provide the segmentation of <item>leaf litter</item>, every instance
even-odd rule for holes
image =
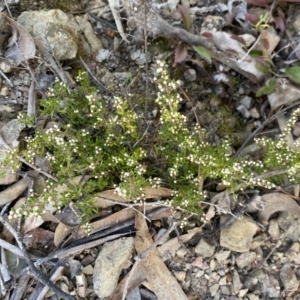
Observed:
[[[158,204],[146,203],[141,207],[116,194],[113,189],[108,189],[94,196],[94,205],[107,211],[107,215],[98,220],[90,220],[93,230],[90,234],[103,233],[102,240],[94,241],[86,236],[86,228],[80,224],[80,216],[68,206],[59,213],[49,207],[43,218],[39,218],[33,215],[27,217],[21,231],[24,235],[23,242],[26,246],[46,253],[45,244],[54,244],[61,252],[54,252],[54,257],[74,256],[78,252],[106,241],[105,236],[127,227],[135,234],[135,243],[136,259],[142,255],[142,259],[134,261],[132,269],[127,266],[128,273],[120,282],[118,288],[106,299],[123,299],[126,293],[133,290],[143,284],[159,299],[208,299],[217,295],[237,295],[241,298],[246,295],[252,299],[257,299],[244,282],[239,268],[235,266],[233,271],[219,272],[217,276],[207,279],[207,275],[215,270],[217,252],[207,260],[199,256],[200,264],[195,263],[193,271],[201,280],[197,288],[187,284],[192,278],[188,271],[188,261],[195,258],[192,248],[186,249],[182,242],[189,241],[197,231],[201,232],[207,226],[217,228],[213,222],[220,216],[222,220],[227,213],[229,218],[236,204],[230,197],[227,190],[211,195],[211,200],[205,205],[201,228],[195,228],[188,234],[170,240],[157,249],[145,220],[166,220],[173,214],[168,207],[158,210],[161,198],[172,198],[172,190],[165,188],[155,188],[147,187],[144,192],[147,198]],[[289,30],[286,18],[280,15],[266,22],[263,14],[257,17],[250,9],[257,6],[265,8],[268,12],[279,9],[276,3],[270,7],[268,1],[259,0],[241,1],[237,7],[229,0],[227,5],[219,4],[201,8],[195,6],[190,8],[190,12],[182,6],[178,6],[186,31],[170,25],[155,10],[151,10],[147,19],[142,10],[137,12],[126,0],[124,4],[129,17],[138,29],[145,29],[145,19],[149,36],[178,38],[180,46],[175,50],[175,62],[181,64],[195,61],[194,57],[189,57],[192,48],[209,64],[216,60],[225,67],[224,78],[228,78],[228,70],[233,70],[255,84],[258,110],[263,96],[266,96],[270,105],[270,113],[275,113],[281,107],[293,104],[298,100],[299,67],[286,64],[283,70],[267,62],[264,58],[268,56],[275,57],[281,52],[276,49],[279,39],[275,26],[282,32]],[[207,39],[195,34],[191,29],[194,19],[189,17],[205,12],[226,11],[227,9],[233,25],[236,21],[244,31],[259,23],[265,28],[257,32],[252,54],[246,46],[242,36],[234,35],[223,30],[206,32]],[[11,39],[7,41],[4,64],[9,65],[13,61],[15,66],[28,63],[36,54],[34,40],[25,28],[9,17],[5,16],[12,29]],[[288,212],[299,217],[298,194],[292,195],[280,190],[269,193],[261,191],[260,202],[256,206],[259,212],[252,211],[266,227],[270,219],[277,222],[272,216],[283,211]],[[280,260],[280,255],[283,251],[278,243],[278,252],[274,257],[280,264],[280,275],[266,272],[260,282],[264,288],[261,292],[271,297],[279,297],[277,286],[281,285],[281,295],[287,298],[297,295],[298,284],[294,283],[296,276],[292,268],[298,266],[290,261],[284,265]],[[276,241],[268,242],[264,235],[265,227],[262,226],[256,240],[252,231],[249,235],[238,223],[223,230],[233,232],[235,238],[240,234],[241,241],[248,237],[249,251],[253,251],[255,257],[246,268],[252,281],[250,270],[260,266],[262,256],[267,257],[273,253],[264,253],[257,240],[261,238],[270,252]],[[21,206],[25,198],[21,198],[30,187],[32,180],[26,177],[13,184],[17,177],[13,174],[8,174],[3,185],[13,183],[0,193],[1,206],[18,199],[13,205],[17,208]],[[82,263],[74,259],[69,261],[71,268],[71,279],[75,277],[77,293],[83,298],[87,295],[86,275],[81,270]],[[39,47],[45,58],[66,84],[70,83],[65,72],[49,51]],[[127,42],[129,37],[125,34],[118,10],[119,2],[109,0],[109,6],[122,39]],[[50,296],[46,294],[51,282],[43,282],[44,286],[37,286],[32,294],[34,299]],[[10,271],[19,272],[26,266],[14,255],[9,260],[16,260],[9,264]],[[12,244],[14,231],[7,227],[0,237]],[[70,283],[67,279],[59,283],[60,289],[68,294]],[[179,268],[185,277],[180,285],[173,275]],[[231,91],[235,89],[231,81],[218,80],[217,85],[227,85]],[[241,251],[226,244],[227,248],[235,251],[233,255],[237,259],[242,256]],[[272,77],[274,72],[264,72],[265,66],[274,68],[281,75]],[[20,132],[17,132],[9,144],[16,146]],[[283,131],[285,120],[277,116],[278,121]],[[221,271],[229,261],[218,261]],[[245,217],[238,222],[243,223],[253,218]],[[43,228],[45,221],[51,223],[50,228]],[[271,266],[262,266],[262,270],[271,271]],[[291,249],[297,249],[297,243],[295,239]],[[64,266],[56,266],[60,275]],[[233,285],[223,284],[225,276],[227,283],[232,281]],[[12,264],[18,264],[19,270],[13,269]],[[182,248],[186,254],[180,257]],[[9,291],[1,290],[3,296]],[[218,243],[217,237],[213,237],[214,242]],[[252,282],[257,292],[258,286]],[[116,204],[120,210],[115,212]],[[5,248],[4,240],[0,245]],[[293,144],[292,135],[289,144]],[[33,256],[36,261],[43,261]],[[282,1],[292,3],[299,1]],[[94,238],[102,239],[100,235]],[[165,263],[160,257],[165,257]],[[148,251],[147,256],[142,254]],[[260,86],[265,81],[265,86]],[[287,278],[291,279],[290,285]]]

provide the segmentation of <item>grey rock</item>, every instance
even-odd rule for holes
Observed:
[[[231,252],[232,251],[219,251],[219,252],[215,254],[215,257],[219,263],[227,259],[229,256]]]
[[[238,111],[246,118],[249,118],[250,117],[250,113],[249,110],[243,105],[241,104],[237,106],[236,109]]]
[[[130,58],[133,60],[135,60],[139,58],[141,54],[141,50],[139,49],[137,50],[130,55]]]
[[[220,241],[220,245],[234,251],[239,252],[245,252],[249,251],[253,237],[256,232],[258,228],[255,222],[251,218],[244,216],[241,220],[237,220],[230,226],[221,230]],[[225,222],[228,216],[221,216],[221,225]]]
[[[258,296],[254,294],[247,294],[247,300],[249,299],[250,300],[261,300],[260,296]]]
[[[197,79],[197,75],[195,70],[191,68],[190,68],[184,72],[184,79],[185,77],[186,81],[191,82],[195,81]]]
[[[217,284],[213,284],[213,285],[209,287],[209,290],[212,297],[215,296],[216,293],[219,288],[219,285]]]
[[[258,282],[258,278],[254,277],[251,277],[249,276],[244,278],[243,284],[245,288],[253,290],[253,288]]]
[[[243,97],[240,101],[240,102],[246,109],[250,109],[252,100],[252,98],[248,96]]]
[[[268,232],[272,238],[274,240],[278,240],[280,236],[280,231],[277,220],[273,219],[271,219],[269,225]]]
[[[122,82],[126,81],[125,82],[132,78],[132,73],[130,72],[116,72],[115,71],[114,76],[118,81]]]
[[[268,297],[272,299],[280,297],[280,288],[278,280],[275,277],[267,275],[263,280],[262,278],[261,282],[263,287],[263,291]]]
[[[233,271],[232,282],[232,292],[233,294],[237,294],[240,290],[242,288],[243,284],[241,281],[240,277],[237,271],[235,270]]]
[[[43,46],[59,60],[65,60],[75,58],[78,50],[77,41],[78,40],[77,33],[73,28],[67,25],[63,24],[58,24],[51,22],[44,23],[40,22],[33,27],[33,37],[41,43],[43,44]]]
[[[100,49],[96,57],[96,61],[99,62],[101,62],[105,60],[110,56],[111,52],[107,49]]]
[[[279,226],[284,232],[282,236],[283,239],[291,240],[295,242],[299,240],[300,236],[300,218],[295,216],[293,213],[289,212],[281,212],[277,220]]]
[[[243,253],[236,258],[236,262],[237,266],[241,269],[245,268],[246,266],[250,266],[253,261],[254,261],[256,257],[256,253],[254,252],[247,252]]]
[[[284,264],[280,271],[280,278],[286,290],[297,290],[297,288],[299,285],[299,283],[297,279],[294,271],[290,266],[289,264]]]
[[[60,10],[50,10],[46,11],[32,11],[24,12],[18,17],[18,22],[26,28],[34,38],[38,45],[40,44],[47,49],[50,53],[54,53],[55,57],[60,60],[70,59],[76,56],[77,51],[82,52],[81,54],[90,54],[100,50],[102,47],[102,43],[93,32],[92,28],[86,17],[76,16],[75,18],[66,14]]]
[[[231,294],[231,291],[229,286],[228,285],[224,285],[220,287],[221,290],[223,294],[228,296],[229,295]]]
[[[215,246],[214,246],[210,244],[206,241],[203,239],[201,239],[199,243],[196,245],[195,249],[195,253],[200,256],[205,257],[209,257],[213,256],[213,255],[215,251]]]
[[[215,269],[216,271],[217,264],[215,259],[212,259],[210,262],[210,270],[214,271]]]
[[[20,133],[23,129],[25,126],[19,120],[15,119],[14,119],[10,121],[1,129],[2,136],[6,143],[13,148],[15,148],[17,147],[19,143],[17,140],[19,137]]]
[[[187,249],[183,248],[180,248],[176,253],[176,254],[178,257],[183,259],[187,253]]]
[[[95,262],[93,284],[95,293],[101,298],[107,297],[111,295],[117,285],[120,274],[126,261],[131,257],[134,247],[134,238],[129,237],[127,238],[121,238],[115,241],[111,242],[105,243]]]

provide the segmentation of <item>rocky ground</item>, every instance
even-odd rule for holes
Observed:
[[[137,100],[148,93],[149,100],[144,119],[155,119],[158,112],[154,104],[156,92],[154,78],[158,60],[166,60],[171,77],[180,82],[181,88],[190,100],[183,101],[180,110],[192,122],[195,109],[212,142],[217,143],[229,134],[235,141],[234,155],[245,157],[260,158],[261,154],[252,141],[254,137],[265,135],[277,139],[291,112],[299,103],[299,73],[288,76],[278,75],[284,67],[297,65],[299,60],[297,36],[300,24],[300,8],[295,1],[268,2],[264,1],[180,1],[188,10],[193,24],[188,32],[183,10],[176,9],[178,1],[160,2],[124,1],[119,9],[117,1],[53,1],[49,3],[18,0],[0,2],[0,87],[1,157],[5,159],[4,148],[16,146],[25,136],[33,134],[32,129],[21,127],[16,118],[20,112],[26,112],[28,116],[36,116],[40,100],[57,79],[72,87],[78,70],[85,69],[101,95],[109,101],[113,95],[126,96],[133,93],[137,102],[132,104],[139,112],[143,110]],[[214,183],[212,188],[207,188],[209,199],[201,204],[204,215],[200,218],[191,218],[185,228],[175,229],[174,221],[182,220],[182,211],[171,211],[168,207],[150,208],[146,215],[153,221],[148,223],[128,205],[121,211],[120,198],[108,192],[98,197],[112,202],[102,210],[102,214],[94,225],[98,234],[64,248],[66,229],[61,218],[49,221],[47,231],[43,222],[31,219],[15,225],[15,233],[21,232],[23,237],[12,235],[26,246],[15,243],[5,217],[12,206],[25,196],[30,186],[26,179],[9,172],[1,182],[0,205],[4,207],[0,221],[4,226],[1,235],[1,291],[3,299],[102,299],[152,299],[300,299],[299,281],[300,275],[300,214],[298,185],[293,185],[285,178],[286,185],[270,189],[258,187],[244,191],[238,191],[238,201],[223,187]],[[257,96],[258,87],[268,86],[270,77],[249,58],[247,51],[256,45],[260,46],[264,56],[272,60],[272,74],[277,75],[275,87],[271,92],[264,91]],[[172,197],[170,190],[162,189],[148,191],[151,199]],[[210,50],[212,62],[201,52],[192,51],[191,45],[200,45]],[[31,259],[40,269],[39,274],[24,256],[24,248],[30,249]],[[296,126],[291,135],[294,142],[300,135]],[[239,203],[245,203],[249,197],[253,200],[242,210]],[[179,41],[189,49],[187,53],[178,47]],[[138,233],[127,236],[134,225]],[[19,246],[11,250],[4,241]],[[284,118],[278,113],[281,109],[288,111]],[[45,259],[38,258],[43,252],[48,253]],[[55,282],[59,290],[54,290],[50,282]],[[230,218],[230,225],[220,228]],[[41,280],[40,273],[44,273],[47,280]],[[259,18],[267,13],[265,21]],[[67,218],[74,215],[67,211]],[[45,127],[48,120],[42,120]],[[255,25],[249,25],[255,19]]]

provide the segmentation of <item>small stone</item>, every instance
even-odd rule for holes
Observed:
[[[226,260],[229,256],[231,252],[232,251],[219,251],[221,252],[217,252],[215,255],[215,257],[219,263]]]
[[[227,277],[225,276],[221,278],[219,282],[219,285],[223,285],[221,286],[227,285]]]
[[[289,250],[292,251],[294,251],[298,253],[299,251],[300,253],[300,246],[299,242],[297,242],[293,243],[293,244],[290,248]]]
[[[235,294],[237,294],[241,288],[242,288],[243,284],[240,279],[240,277],[237,271],[235,269],[233,272],[232,288],[232,292]]]
[[[180,272],[175,272],[174,274],[177,280],[181,282],[182,282],[184,281],[186,276],[186,272],[182,271],[178,271]]]
[[[93,281],[94,289],[95,293],[101,298],[107,297],[111,295],[117,285],[119,277],[123,269],[123,267],[126,262],[130,257],[134,248],[134,240],[131,236],[127,238],[121,238],[112,242],[105,243],[95,262]]]
[[[124,82],[125,80],[125,82],[129,80],[132,76],[132,73],[130,72],[116,72],[113,74],[116,80],[117,79],[119,81]]]
[[[250,217],[244,216],[242,220],[237,219],[230,227],[221,230],[220,243],[221,246],[237,252],[245,252],[249,251],[253,237],[256,232],[258,228],[256,224]],[[228,216],[221,216],[221,224],[227,220]]]
[[[260,300],[262,299],[258,296],[254,294],[247,294],[247,300],[249,299],[250,300]]]
[[[278,240],[280,236],[280,229],[278,223],[276,219],[271,219],[269,225],[268,232],[272,238],[274,240]]]
[[[213,285],[209,287],[210,293],[212,297],[215,296],[216,293],[219,288],[219,285],[217,284],[213,284]]]
[[[101,62],[107,59],[111,54],[111,52],[107,49],[100,49],[96,57],[95,56],[95,60],[98,62]]]
[[[247,294],[248,290],[249,289],[241,289],[238,294],[238,297],[241,298],[242,298]]]
[[[228,296],[231,295],[231,291],[229,286],[228,285],[224,285],[220,287],[223,294]]]
[[[254,261],[256,257],[256,253],[254,252],[247,252],[243,253],[236,258],[236,262],[237,266],[241,269],[245,268],[246,266],[250,266],[253,261]]]
[[[293,269],[291,268],[289,264],[284,264],[280,271],[280,278],[286,290],[297,290],[299,283],[297,279]]]
[[[203,270],[199,270],[196,274],[195,277],[198,278],[202,277],[204,273],[204,271]]]
[[[192,269],[192,264],[188,263],[186,264],[185,265],[185,269],[188,270]]]
[[[203,239],[201,239],[199,243],[196,245],[195,249],[195,253],[200,256],[205,257],[209,257],[213,256],[213,255],[215,251],[215,246],[213,246],[207,242]]]
[[[216,261],[213,259],[210,261],[210,269],[213,271],[216,269],[217,265]]]
[[[237,106],[236,109],[238,111],[246,118],[249,118],[250,117],[250,113],[249,110],[243,105],[241,104]]]
[[[93,270],[94,270],[92,266],[93,265],[89,265],[85,267],[82,269],[82,270],[84,274],[91,275],[93,274]]]
[[[250,115],[251,117],[256,119],[260,118],[260,114],[257,109],[257,107],[256,109],[255,107],[250,110]]]
[[[187,249],[183,248],[180,248],[176,253],[176,254],[178,257],[183,259],[187,253]]]
[[[186,81],[191,82],[195,81],[197,77],[196,71],[194,69],[190,68],[184,72],[184,79],[185,77]]]
[[[250,109],[252,100],[252,98],[248,96],[243,97],[240,101],[240,102],[246,109]]]
[[[131,60],[135,60],[139,58],[141,54],[141,50],[139,49],[137,50],[130,55]]]
[[[2,94],[0,95],[5,97],[9,95],[9,91],[8,87],[3,87],[1,90],[0,94]]]

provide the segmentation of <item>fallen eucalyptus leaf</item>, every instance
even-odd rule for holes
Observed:
[[[259,211],[258,214],[260,221],[268,221],[272,214],[282,211],[287,211],[293,213],[299,217],[300,217],[300,208],[298,204],[289,196],[281,193],[269,193],[271,194],[266,194],[262,196],[262,200],[264,203],[264,210]]]

